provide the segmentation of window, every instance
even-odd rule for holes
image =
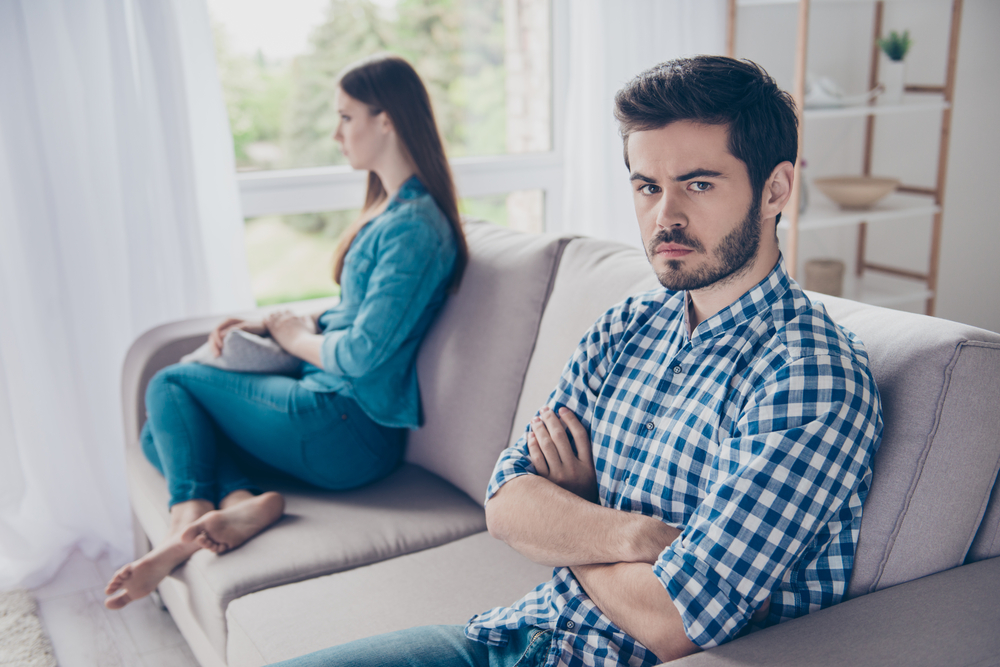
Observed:
[[[245,241],[253,295],[260,306],[338,295],[339,287],[332,280],[332,257],[342,232],[361,211],[357,208],[348,210],[315,212],[279,216],[275,215],[246,218]],[[458,207],[463,215],[526,232],[540,232],[544,197],[543,190],[531,190],[461,199]]]
[[[283,286],[281,276],[296,274],[271,254],[326,252],[336,244],[336,231],[363,199],[364,175],[350,170],[332,137],[336,124],[333,100],[337,72],[353,61],[379,51],[398,53],[413,63],[428,87],[462,201],[462,212],[520,229],[541,231],[545,218],[557,215],[561,182],[560,154],[553,133],[555,79],[553,13],[565,12],[565,0],[286,0],[282,1],[208,0],[223,88],[232,130],[255,294],[261,304],[320,295],[315,277]],[[313,251],[303,250],[311,238]],[[329,259],[322,273],[329,274]]]

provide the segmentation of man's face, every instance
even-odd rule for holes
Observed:
[[[658,129],[632,133],[627,140],[635,209],[648,258],[662,285],[672,290],[696,290],[733,280],[751,268],[756,257],[761,234],[760,199],[752,192],[746,166],[728,151],[728,129],[724,126],[678,121]]]

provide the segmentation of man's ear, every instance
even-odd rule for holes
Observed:
[[[767,219],[775,217],[782,211],[791,196],[792,186],[794,178],[794,165],[789,161],[785,161],[775,167],[765,184],[763,189],[761,207],[761,219]]]

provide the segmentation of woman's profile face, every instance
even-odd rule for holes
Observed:
[[[385,154],[391,131],[391,126],[384,112],[373,116],[369,107],[338,88],[335,98],[335,107],[339,116],[339,122],[333,138],[340,144],[341,150],[353,168],[361,170],[373,170]]]

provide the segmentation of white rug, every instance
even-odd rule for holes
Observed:
[[[44,632],[36,613],[37,609],[35,601],[31,594],[23,589],[0,594],[0,667],[56,667],[57,664],[51,644]]]

